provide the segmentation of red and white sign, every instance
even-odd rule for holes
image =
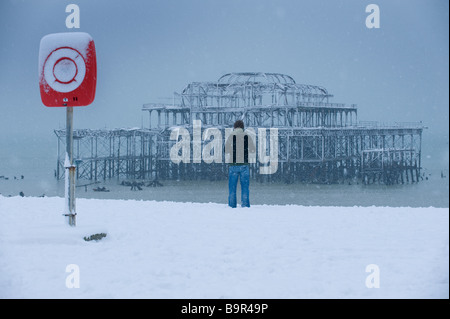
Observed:
[[[39,80],[41,99],[44,105],[51,107],[60,107],[85,106],[91,104],[95,97],[97,72],[95,44],[92,38],[89,34],[82,32],[72,32],[68,33],[59,33],[46,35],[41,40],[39,54]]]

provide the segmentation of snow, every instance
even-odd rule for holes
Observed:
[[[449,208],[334,207],[274,206],[264,205],[232,209],[223,204],[84,199],[77,199],[77,227],[67,226],[62,215],[64,198],[5,197],[0,196],[0,298],[449,298]],[[380,288],[368,288],[366,267],[373,264],[379,267]],[[72,274],[73,264],[79,269],[79,288],[67,288],[66,281]],[[82,237],[106,231],[107,237],[97,242],[85,242]]]
[[[87,56],[87,52],[88,46],[90,41],[92,41],[92,37],[88,33],[82,32],[63,32],[61,33],[54,33],[45,35],[41,40],[40,44],[39,57],[39,71],[41,71],[44,65],[45,60],[51,52],[57,48],[69,46],[79,52],[85,57]]]
[[[46,83],[51,87],[58,92],[70,92],[76,89],[83,81],[86,72],[86,68],[84,58],[87,58],[87,49],[92,38],[88,33],[80,32],[67,32],[65,33],[55,33],[44,36],[41,40],[39,54],[39,78],[41,84]]]

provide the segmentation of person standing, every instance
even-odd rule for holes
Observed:
[[[248,133],[244,131],[244,124],[242,120],[237,120],[234,124],[234,129],[226,141],[225,148],[225,153],[230,156],[229,163],[230,163],[229,170],[229,182],[228,184],[229,188],[228,205],[233,208],[236,208],[237,204],[236,192],[238,180],[240,180],[241,190],[241,207],[250,207],[249,190],[250,177],[249,162],[249,153],[255,153],[256,149],[253,139]]]

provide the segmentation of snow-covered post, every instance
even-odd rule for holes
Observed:
[[[65,202],[64,215],[68,217],[68,224],[76,227],[75,192],[75,168],[73,156],[73,107],[86,106],[92,103],[95,97],[97,73],[95,44],[91,36],[83,32],[71,32],[69,33],[55,33],[44,36],[41,40],[39,54],[39,83],[42,103],[47,107],[66,107],[66,145],[65,170]]]
[[[66,205],[65,214],[68,218],[68,222],[70,226],[76,226],[75,194],[75,174],[76,168],[73,164],[73,107],[66,107],[66,147],[65,170],[65,197]]]

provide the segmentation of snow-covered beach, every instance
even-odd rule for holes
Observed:
[[[150,201],[77,199],[77,227],[67,226],[62,214],[65,199],[58,197],[0,197],[0,298],[7,298],[449,298],[449,208],[369,207],[324,207],[255,205],[248,209],[232,209],[223,204],[207,203],[183,203]],[[107,237],[99,241],[85,241],[82,237],[101,232],[107,233]],[[379,276],[379,288],[368,288],[366,281],[375,275]],[[74,275],[78,276],[79,288],[68,288]],[[377,265],[379,272],[366,272],[368,265]]]

